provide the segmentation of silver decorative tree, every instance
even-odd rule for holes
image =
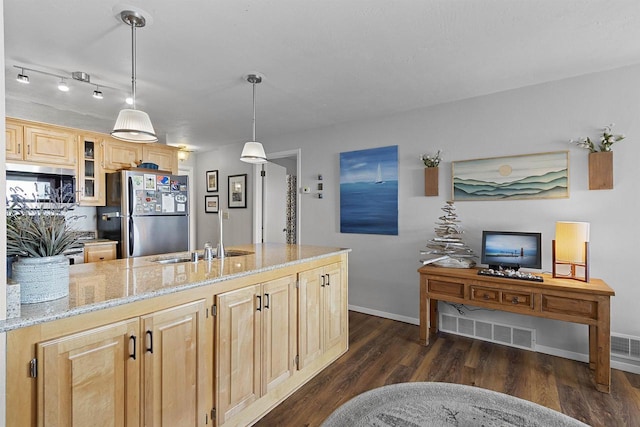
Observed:
[[[476,265],[474,259],[476,256],[472,250],[463,241],[462,236],[463,232],[460,227],[457,215],[453,201],[448,201],[442,209],[445,213],[436,223],[435,232],[436,236],[427,242],[426,250],[421,250],[421,261],[423,265],[430,264],[443,267],[458,268],[470,268]]]

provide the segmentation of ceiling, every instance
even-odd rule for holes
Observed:
[[[256,86],[257,139],[395,114],[405,111],[554,80],[640,63],[640,0],[160,0],[130,0],[128,5],[110,0],[4,0],[6,104],[19,101],[35,108],[51,108],[54,115],[76,112],[95,120],[97,131],[109,132],[131,88],[131,31],[116,16],[124,9],[142,10],[148,24],[137,31],[137,107],[149,113],[161,142],[202,150],[252,139],[252,89],[243,76],[254,71],[264,75],[264,82]],[[79,70],[90,74],[91,82],[117,89],[103,88],[105,100],[92,99],[93,86],[70,80],[68,94],[56,90],[57,78],[29,72],[31,85],[17,83],[14,64],[65,76]]]

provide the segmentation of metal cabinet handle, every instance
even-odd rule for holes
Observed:
[[[326,282],[326,286],[330,286],[330,274],[326,274],[327,281]]]
[[[488,300],[490,298],[488,294],[485,293],[483,296],[483,299]]]
[[[265,300],[264,308],[266,309],[269,309],[270,307],[270,295],[267,293],[264,294]]]
[[[326,285],[326,279],[325,275],[321,275],[322,279],[321,287],[325,287]]]
[[[518,304],[519,302],[518,297],[513,297],[511,302],[513,303],[511,304]]]
[[[256,297],[258,301],[257,311],[262,311],[262,299],[261,295],[257,295]]]
[[[152,331],[148,330],[147,332],[146,330],[146,337],[149,339],[147,340],[149,344],[147,348],[146,349],[147,352],[152,353],[153,353],[153,336]]]
[[[21,154],[21,144],[17,144],[17,154]]]
[[[136,347],[137,349],[136,341],[136,337],[137,336],[133,335],[129,337],[130,343],[133,342],[133,349],[132,353],[128,356],[134,360],[136,360]]]

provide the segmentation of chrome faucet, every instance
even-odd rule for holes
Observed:
[[[224,213],[221,209],[219,212],[219,241],[217,245],[216,251],[216,255],[218,259],[223,259],[225,256],[225,252],[223,242],[223,219]]]

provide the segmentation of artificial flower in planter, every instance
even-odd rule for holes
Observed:
[[[626,138],[624,134],[614,134],[612,130],[614,123],[604,127],[600,140],[597,147],[589,137],[583,137],[576,140],[570,140],[570,143],[575,144],[580,147],[589,150],[589,190],[608,189],[613,189],[613,158],[612,145]]]
[[[73,227],[73,223],[81,217],[68,213],[73,206],[61,202],[62,191],[54,190],[47,192],[44,200],[34,195],[35,202],[30,202],[22,190],[13,187],[6,213],[6,235],[7,257],[18,257],[12,264],[12,279],[20,285],[21,303],[34,303],[66,297],[69,291],[69,261],[62,253],[78,243],[78,234]]]
[[[438,179],[438,166],[442,159],[441,154],[441,150],[438,150],[436,154],[432,156],[424,154],[420,157],[423,162],[425,166],[424,172],[425,188],[425,196],[438,196],[438,188],[439,184]]]

